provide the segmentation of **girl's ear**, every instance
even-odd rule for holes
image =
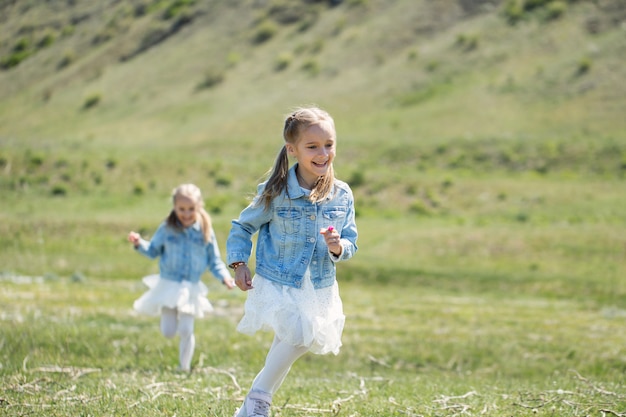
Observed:
[[[285,146],[288,153],[288,155],[293,156],[295,155],[295,149],[292,143],[286,143]]]

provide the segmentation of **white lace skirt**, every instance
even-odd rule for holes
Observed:
[[[187,314],[192,315],[196,318],[202,318],[208,313],[213,312],[213,307],[207,298],[208,290],[205,284],[200,281],[196,283],[191,283],[188,281],[179,282],[163,279],[158,275],[151,275],[143,278],[142,280],[149,289],[138,299],[134,302],[133,306],[136,311],[140,313],[152,316],[157,316],[161,314],[161,309],[165,307],[177,309],[179,314]]]
[[[310,352],[317,354],[338,354],[342,344],[341,339],[345,321],[342,304],[336,280],[332,286],[316,290],[313,286],[308,271],[303,280],[303,286],[299,289],[286,286],[270,281],[256,274],[253,280],[253,289],[249,290],[244,309],[244,315],[237,327],[238,332],[251,335],[260,330],[273,331],[278,338],[294,346],[303,346],[308,348]]]

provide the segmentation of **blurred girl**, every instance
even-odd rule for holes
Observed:
[[[257,195],[250,205],[242,211],[238,219],[233,221],[227,243],[228,265],[235,270],[235,283],[242,291],[248,291],[244,315],[238,326],[239,331],[250,335],[260,330],[274,331],[274,340],[267,354],[264,366],[253,381],[251,389],[235,417],[268,417],[273,393],[278,390],[294,362],[308,350],[316,354],[338,353],[345,319],[336,279],[335,263],[352,257],[356,250],[357,234],[353,196],[348,185],[334,177],[333,164],[336,148],[336,134],[333,120],[327,112],[314,107],[297,109],[286,118],[283,133],[285,143],[278,155],[268,180],[258,186]],[[247,263],[252,251],[252,236],[258,231],[255,275],[253,280]],[[294,157],[297,161],[290,169],[288,156]]]
[[[151,275],[142,280],[150,289],[134,302],[134,309],[141,313],[161,316],[160,328],[163,335],[168,338],[172,338],[178,333],[180,338],[179,351],[179,370],[189,371],[195,347],[194,319],[214,310],[206,296],[209,290],[200,280],[202,273],[207,269],[229,289],[234,288],[234,282],[221,258],[215,234],[212,228],[209,214],[204,210],[201,192],[198,187],[192,184],[182,184],[173,191],[173,208],[166,220],[159,226],[150,241],[144,240],[137,232],[129,232],[128,239],[138,252],[152,259],[159,257],[159,275]]]

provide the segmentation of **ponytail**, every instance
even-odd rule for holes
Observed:
[[[286,146],[283,146],[277,156],[273,167],[271,171],[265,187],[259,199],[259,204],[263,203],[265,209],[269,209],[272,200],[283,192],[287,187],[289,164],[288,155]]]

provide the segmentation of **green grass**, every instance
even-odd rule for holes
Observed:
[[[421,286],[417,282],[387,286],[356,280],[340,284],[347,318],[343,349],[338,357],[307,355],[297,362],[274,401],[274,415],[291,416],[336,414],[361,416],[424,415],[454,415],[463,410],[470,415],[553,415],[568,416],[601,415],[601,410],[619,412],[625,408],[623,310],[589,308],[586,303],[507,293],[491,295],[469,290],[461,294]],[[272,336],[264,333],[249,338],[234,331],[245,295],[211,284],[211,299],[217,307],[217,314],[196,324],[197,348],[191,375],[176,373],[177,343],[158,334],[158,319],[134,316],[130,306],[143,289],[138,280],[72,282],[65,279],[20,279],[4,276],[2,336],[2,411],[7,415],[173,415],[231,415],[261,365]]]

